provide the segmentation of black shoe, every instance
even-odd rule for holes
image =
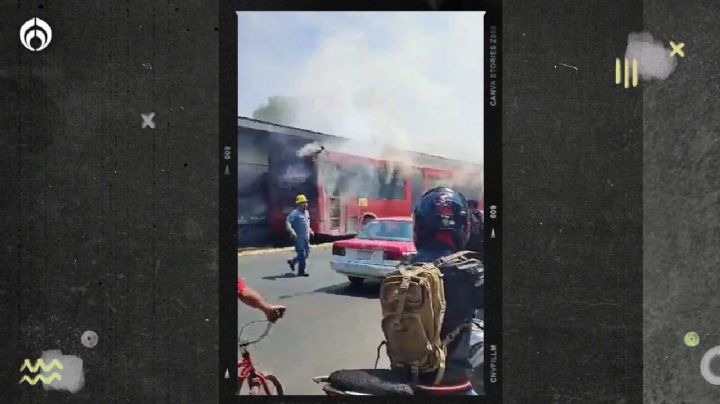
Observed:
[[[298,274],[298,276],[309,277],[309,274],[307,273],[301,273],[303,274]]]
[[[291,271],[294,272],[295,270],[294,265],[291,259],[289,259],[286,261],[287,263],[290,267]]]

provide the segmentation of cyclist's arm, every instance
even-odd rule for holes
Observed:
[[[270,310],[271,306],[270,304],[266,302],[260,294],[251,288],[247,286],[238,292],[238,298],[245,304],[251,307],[264,311]]]
[[[270,320],[280,318],[276,310],[283,306],[275,306],[268,303],[258,292],[246,285],[242,279],[238,278],[238,298],[245,304],[251,307],[261,310]]]

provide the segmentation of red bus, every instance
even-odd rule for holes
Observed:
[[[312,228],[316,235],[336,237],[357,234],[361,226],[373,218],[393,216],[410,216],[414,204],[425,191],[437,186],[453,186],[456,180],[453,170],[429,167],[418,167],[386,160],[375,159],[326,150],[315,158],[297,157],[295,150],[273,150],[269,158],[269,211],[271,232],[279,239],[286,239],[285,220],[289,212],[293,209],[295,196],[301,192],[308,197]],[[469,199],[477,199],[482,203],[482,191],[480,187],[465,187],[459,190]]]

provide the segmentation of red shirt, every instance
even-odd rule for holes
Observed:
[[[238,277],[237,280],[237,292],[238,296],[245,290],[247,286],[245,282],[242,278]]]

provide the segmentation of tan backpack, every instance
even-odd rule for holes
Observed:
[[[440,269],[447,265],[455,266],[468,259],[464,256],[472,252],[463,251],[442,258],[431,263],[401,264],[383,280],[380,293],[383,320],[381,326],[386,340],[378,346],[378,359],[381,346],[385,344],[392,368],[407,370],[412,376],[413,383],[417,383],[417,378],[419,374],[437,371],[435,384],[439,383],[444,376],[447,344],[460,330],[455,330],[442,341],[441,332],[446,305],[444,286]]]

